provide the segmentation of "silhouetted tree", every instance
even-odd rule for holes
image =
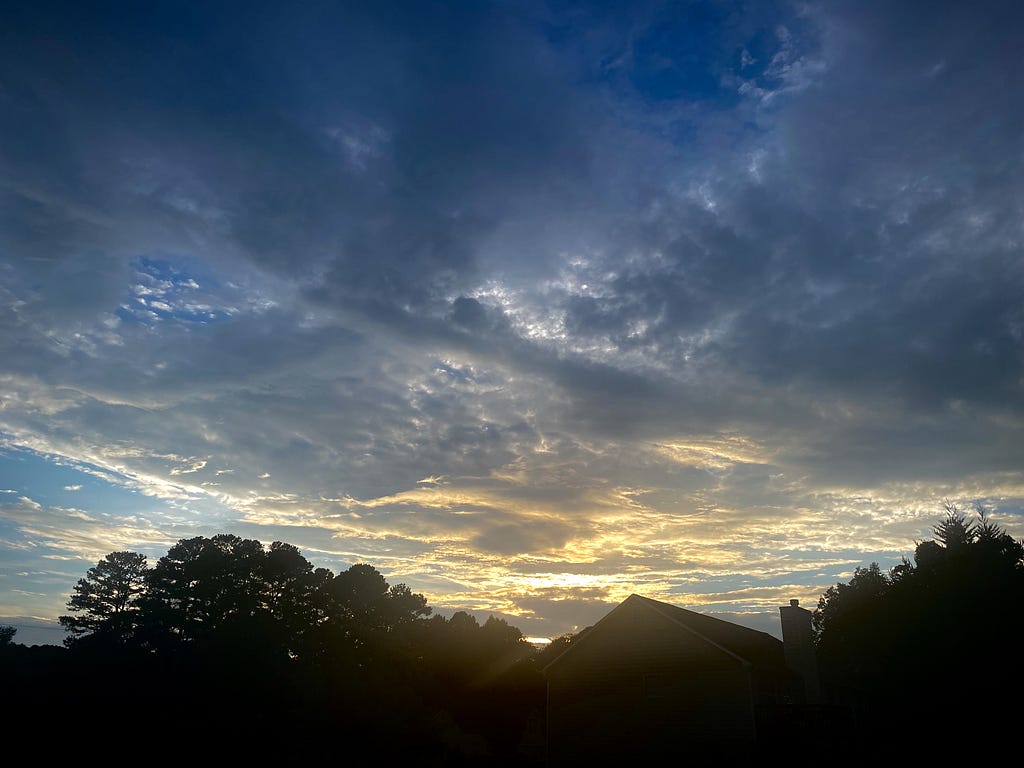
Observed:
[[[1008,722],[1005,716],[1022,714],[1019,703],[992,709],[992,701],[1003,700],[1007,676],[1019,661],[1024,615],[1024,546],[992,522],[984,508],[976,507],[977,520],[970,520],[959,506],[946,503],[946,517],[934,527],[936,539],[918,543],[912,563],[905,560],[885,574],[875,565],[857,569],[851,582],[830,587],[821,598],[813,619],[824,684],[832,696],[854,707],[861,721],[881,730],[901,730],[914,726],[929,727],[950,711],[972,707],[985,712],[989,723]],[[896,699],[902,702],[900,719],[896,719],[891,707]]]
[[[13,644],[13,639],[17,632],[16,627],[8,625],[2,625],[0,628],[0,647],[7,646]]]
[[[276,541],[265,549],[261,542],[228,534],[179,540],[147,575],[147,592],[142,602],[146,643],[157,649],[199,645],[234,648],[233,658],[244,652],[288,657],[307,653],[316,627],[327,620],[331,607],[326,591],[332,577],[328,569],[315,569],[294,546]]]
[[[537,650],[523,638],[522,632],[498,617],[491,616],[482,624],[468,611],[457,611],[448,618],[437,615],[419,625],[418,649],[426,677],[425,697],[432,708],[448,713],[465,731],[483,737],[489,748],[487,764],[496,764],[500,756],[511,761],[516,755],[533,716],[535,721],[544,702],[544,681],[532,662]]]
[[[859,632],[865,616],[875,610],[883,596],[887,593],[892,584],[891,577],[882,572],[877,562],[872,562],[868,567],[856,567],[852,579],[847,583],[840,583],[828,588],[819,601],[818,607],[812,616],[812,622],[819,644],[842,641],[848,632]]]
[[[481,627],[481,636],[485,645],[505,649],[509,647],[517,647],[525,642],[523,634],[518,628],[511,625],[505,620],[491,615]]]
[[[410,624],[430,616],[433,609],[428,605],[424,596],[419,593],[414,593],[404,582],[389,586],[385,597],[376,607],[375,613],[379,626],[390,631],[397,631]]]
[[[72,646],[87,637],[96,642],[124,644],[134,637],[140,617],[139,600],[145,589],[145,581],[148,570],[146,555],[127,551],[111,552],[88,570],[86,576],[78,581],[74,587],[74,594],[66,604],[70,614],[61,616],[57,620],[71,634],[65,638],[65,645]]]
[[[65,626],[81,629],[57,666],[23,670],[18,679],[20,692],[66,680],[67,693],[46,699],[70,710],[81,690],[112,686],[126,689],[141,679],[156,693],[147,704],[145,722],[136,727],[137,744],[149,742],[168,732],[186,732],[214,744],[223,743],[242,750],[231,758],[295,760],[319,755],[318,732],[373,744],[379,760],[397,763],[431,754],[437,764],[512,763],[530,722],[534,738],[543,702],[543,679],[533,664],[535,653],[518,629],[493,616],[482,625],[466,611],[449,619],[433,615],[424,597],[403,584],[391,585],[378,570],[362,562],[338,574],[311,565],[294,546],[277,541],[269,546],[230,534],[181,539],[150,569],[140,554],[112,552],[79,582]],[[231,736],[256,732],[266,737],[250,749]],[[118,643],[82,643],[84,637],[109,637]],[[113,575],[130,575],[125,588]]]
[[[340,622],[364,628],[385,631],[393,631],[402,625],[430,615],[432,611],[421,594],[413,594],[406,584],[389,585],[384,576],[372,566],[363,563],[354,565],[334,578],[328,588],[333,604],[334,615]]]
[[[392,665],[398,663],[398,657],[414,655],[411,647],[419,635],[414,627],[432,612],[421,594],[414,593],[404,584],[390,585],[378,569],[361,562],[338,574],[324,585],[325,609],[324,620],[319,623],[312,636],[311,648],[320,660],[335,664],[347,660],[353,663],[367,664],[377,660]]]
[[[573,643],[577,641],[584,630],[577,633],[565,633],[554,638],[541,649],[537,655],[537,663],[541,669],[568,649]]]
[[[275,630],[278,644],[286,648],[291,655],[302,656],[308,652],[312,634],[319,625],[326,621],[329,615],[330,605],[327,589],[334,575],[326,568],[314,568],[293,545],[275,541],[269,547],[263,559],[260,609],[265,612]]]
[[[142,602],[150,641],[160,645],[191,643],[208,637],[215,632],[254,614],[259,604],[257,581],[264,552],[261,542],[254,540],[246,540],[232,534],[219,534],[210,538],[196,537],[178,541],[157,563],[147,576],[147,595]]]

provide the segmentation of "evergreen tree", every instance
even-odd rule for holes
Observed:
[[[84,578],[78,580],[74,588],[74,593],[67,603],[69,614],[58,617],[59,622],[70,634],[64,641],[66,646],[73,646],[88,637],[93,642],[110,642],[123,645],[134,637],[140,617],[139,600],[145,589],[145,581],[148,569],[146,556],[125,550],[108,554],[89,570]]]
[[[934,527],[935,539],[917,544],[912,563],[906,560],[886,574],[875,565],[857,569],[851,582],[830,587],[822,597],[813,618],[823,682],[832,700],[855,708],[860,723],[901,732],[913,726],[926,727],[952,712],[972,710],[983,714],[986,725],[1011,722],[1022,714],[1020,704],[1004,695],[1019,658],[1019,645],[1024,633],[1024,543],[1015,540],[991,520],[986,509],[976,506],[977,519],[970,519],[958,505],[946,503],[946,516]],[[892,704],[901,701],[901,719],[893,719]]]

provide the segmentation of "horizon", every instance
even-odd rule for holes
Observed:
[[[25,616],[14,616],[0,621],[0,625],[13,626],[18,631],[12,642],[26,646],[45,645],[64,647],[63,640],[69,633],[54,620]],[[730,612],[700,612],[706,615],[768,634],[781,641],[783,640],[780,615],[776,612],[773,622],[771,616],[764,613],[748,614],[738,614]],[[560,636],[529,636],[524,631],[522,639],[539,650]],[[595,619],[592,623],[577,629],[572,634],[588,629],[598,622],[620,603],[603,605],[596,607]],[[516,626],[514,617],[501,616],[491,612],[469,612],[481,625],[491,616],[505,620],[512,626]],[[449,610],[439,612],[432,607],[432,615],[442,615],[447,619],[457,611]]]
[[[777,608],[796,598],[806,607],[872,561],[889,570],[931,535],[948,499],[969,512],[978,504],[1013,538],[1024,539],[1024,143],[1024,101],[1017,93],[1024,5],[1005,2],[642,3],[554,2],[346,3],[290,8],[270,3],[103,4],[39,2],[8,9],[0,37],[0,618],[57,620],[80,577],[110,551],[132,550],[155,562],[177,540],[220,533],[294,544],[313,565],[337,572],[362,562],[424,597],[435,612],[499,616],[531,637],[554,637],[588,627],[632,592],[781,636]]]

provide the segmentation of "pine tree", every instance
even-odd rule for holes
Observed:
[[[145,580],[148,569],[146,555],[127,551],[109,553],[89,570],[84,578],[79,579],[67,604],[69,615],[59,616],[59,622],[70,634],[65,640],[65,645],[72,646],[87,636],[123,644],[133,636],[138,618],[138,599],[146,589]]]

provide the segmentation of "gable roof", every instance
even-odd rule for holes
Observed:
[[[783,664],[782,641],[772,635],[717,618],[685,609],[638,595],[632,594],[590,628],[583,630],[575,641],[543,668],[545,672],[559,664],[588,640],[596,632],[600,632],[601,626],[626,606],[633,606],[654,612],[673,624],[746,665],[755,666],[778,666]]]

